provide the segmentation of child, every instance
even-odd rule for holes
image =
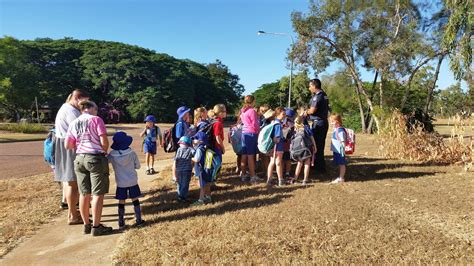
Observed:
[[[189,121],[190,117],[189,116],[190,109],[185,106],[182,106],[177,109],[178,119],[175,126],[175,137],[178,141],[181,137],[186,136],[188,136],[189,129],[190,125],[188,121]]]
[[[120,230],[125,229],[125,223],[124,219],[125,209],[125,202],[127,198],[131,198],[133,203],[136,221],[135,226],[143,226],[145,222],[141,217],[140,203],[138,198],[141,197],[141,192],[138,183],[138,179],[136,169],[140,169],[140,163],[136,153],[129,147],[133,140],[133,138],[124,132],[116,132],[113,137],[113,143],[111,147],[112,150],[108,156],[109,161],[111,162],[115,173],[115,177],[117,186],[115,198],[119,200],[118,209],[119,218],[118,223]]]
[[[304,134],[306,138],[311,140],[312,146],[311,148],[313,156],[316,152],[316,144],[314,140],[312,132],[309,126],[304,124],[305,120],[303,116],[298,116],[295,120],[295,134],[299,134],[300,133]],[[304,179],[302,183],[302,185],[306,185],[309,183],[309,179],[310,169],[313,157],[309,157],[303,161],[298,160],[293,183],[296,183],[304,164]]]
[[[335,164],[339,166],[339,177],[332,181],[331,184],[343,183],[346,170],[347,161],[345,157],[345,143],[347,139],[346,129],[343,126],[342,119],[341,115],[337,114],[330,115],[330,122],[334,129],[333,132],[331,142],[331,149],[333,152],[333,160]]]
[[[208,113],[205,107],[200,107],[194,110],[194,125],[196,128],[196,130],[197,132],[201,130],[207,125],[209,124],[208,117]]]
[[[283,167],[282,160],[284,149],[284,141],[282,129],[283,122],[286,117],[285,111],[283,107],[279,107],[275,109],[275,119],[276,123],[273,130],[273,139],[275,143],[274,152],[273,150],[267,172],[267,185],[271,185],[272,180],[273,170],[276,164],[277,175],[278,177],[278,186],[284,186],[285,183],[283,177]]]
[[[291,139],[294,133],[294,121],[296,114],[296,113],[293,109],[289,108],[285,108],[286,117],[287,117],[286,121],[283,126],[284,140],[285,138],[284,144],[283,163],[285,175],[285,178],[289,180],[293,179],[290,175],[292,163],[290,155],[290,149]]]
[[[210,140],[214,142],[214,150],[220,158],[225,153],[224,138],[224,130],[223,119],[226,117],[227,113],[225,105],[221,104],[216,104],[213,109],[215,117],[215,121],[212,126],[213,128],[213,137],[214,135],[216,139]]]
[[[236,168],[236,174],[241,174],[242,145],[241,141],[242,129],[243,126],[240,118],[240,114],[239,113],[236,123],[230,127],[230,129],[228,133],[228,142],[232,145],[233,149],[236,154],[237,158],[236,163],[237,163]]]
[[[144,138],[143,148],[145,155],[145,159],[147,166],[146,174],[148,175],[155,174],[154,165],[154,157],[157,151],[157,138],[159,138],[159,142],[162,143],[162,136],[160,128],[156,124],[155,126],[156,120],[153,115],[148,115],[144,121],[146,124],[145,129],[141,132],[140,136]]]
[[[266,120],[265,116],[266,112],[270,110],[270,108],[268,104],[265,104],[259,107],[259,113],[258,111],[259,117],[259,122],[260,128],[264,127],[266,124]]]
[[[212,110],[210,110],[207,112],[208,116],[209,121],[210,120],[214,120],[216,118],[214,110],[210,109]]]
[[[272,109],[267,109],[263,115],[261,119],[260,129],[261,129],[265,126],[270,124],[274,119],[274,115],[275,113]],[[267,154],[259,153],[260,169],[261,167],[262,171],[266,174],[270,162],[270,158]],[[263,107],[264,109],[262,110],[265,110],[264,106],[260,108],[261,112]]]
[[[202,174],[203,168],[203,163],[205,156],[207,142],[206,139],[206,134],[203,132],[199,132],[193,137],[194,141],[193,140],[195,150],[195,154],[192,160],[195,166],[195,175],[199,177],[200,189],[200,195],[199,200],[193,203],[192,205],[195,206],[207,204],[212,202],[211,195],[211,185],[214,180],[205,179]]]
[[[179,146],[175,156],[173,167],[173,174],[177,180],[177,187],[178,201],[185,203],[188,203],[187,197],[189,189],[189,184],[191,179],[192,173],[192,160],[194,151],[192,147],[191,139],[187,136],[182,136],[178,142]]]

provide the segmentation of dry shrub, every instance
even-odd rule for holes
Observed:
[[[422,123],[416,123],[407,128],[407,118],[397,110],[393,113],[391,117],[385,121],[385,125],[380,135],[380,143],[379,150],[384,157],[390,158],[431,163],[460,164],[464,164],[467,171],[472,168],[474,158],[472,137],[466,138],[464,135],[467,124],[467,120],[458,115],[452,119],[453,125],[450,136],[446,138],[437,133],[429,133],[425,131]]]

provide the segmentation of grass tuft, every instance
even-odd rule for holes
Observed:
[[[34,133],[43,133],[47,132],[47,130],[43,125],[34,123],[13,123],[11,124],[0,124],[0,130],[3,130],[18,133],[25,133],[29,134]]]

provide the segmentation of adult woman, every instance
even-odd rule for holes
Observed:
[[[251,182],[257,182],[262,180],[256,176],[255,169],[255,157],[257,153],[257,141],[259,130],[259,119],[257,113],[254,108],[255,102],[255,98],[251,95],[247,95],[244,99],[244,105],[241,111],[241,122],[243,123],[242,138],[242,146],[241,173],[241,177],[243,182],[247,181],[246,170],[248,164],[250,177]]]
[[[92,233],[93,236],[104,235],[111,232],[112,228],[100,224],[103,206],[104,195],[108,193],[109,185],[109,169],[106,154],[109,147],[105,125],[103,120],[97,116],[97,106],[94,102],[86,100],[79,103],[80,109],[82,114],[69,125],[65,144],[67,149],[76,149],[76,158],[74,162],[74,168],[77,178],[78,186],[80,194],[80,211],[84,224],[84,234]],[[89,206],[92,197],[92,210],[93,224],[91,225],[89,218]]]
[[[68,207],[68,224],[81,224],[82,221],[76,207],[79,197],[77,184],[74,170],[75,150],[65,150],[65,140],[68,128],[70,123],[80,116],[79,105],[78,106],[79,101],[89,99],[88,94],[81,90],[75,89],[69,96],[65,103],[61,107],[56,115],[55,124],[55,132],[56,136],[55,149],[55,181],[63,183],[63,192],[65,196]]]

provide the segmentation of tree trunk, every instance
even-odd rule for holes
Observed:
[[[365,119],[365,124],[368,125],[367,132],[372,134],[371,125],[373,122],[373,120],[371,114],[371,110],[370,106],[367,111],[367,113]],[[372,85],[372,92],[375,91],[376,84],[379,74],[379,73],[380,72],[376,71]],[[372,102],[374,93],[372,93],[371,97],[370,95],[370,99]]]
[[[379,86],[379,98],[380,96],[379,102],[380,108],[383,108],[384,93],[383,88],[384,79],[383,78],[383,73],[381,73],[381,80]]]
[[[431,86],[428,90],[428,93],[424,110],[425,113],[428,113],[429,109],[432,99],[434,91],[436,87],[436,85],[438,78],[440,70],[440,67],[444,59],[445,55],[443,54],[444,55],[440,55],[436,69],[433,82]]]
[[[362,132],[365,133],[367,133],[367,130],[365,120],[365,116],[364,111],[360,94],[360,92],[357,86],[355,86],[355,90],[356,92],[359,109],[361,121]]]

